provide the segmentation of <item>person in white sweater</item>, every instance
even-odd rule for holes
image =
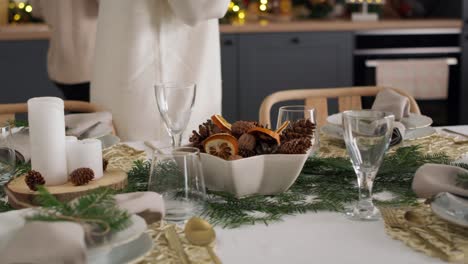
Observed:
[[[91,90],[91,101],[107,108],[112,112],[118,134],[124,140],[168,140],[163,121],[159,114],[155,98],[154,85],[158,83],[195,83],[197,86],[195,102],[190,120],[182,140],[186,141],[192,129],[197,129],[199,125],[212,115],[221,112],[221,69],[218,18],[225,16],[230,0],[101,0],[100,4],[97,35],[95,68]]]
[[[49,45],[48,56],[48,71],[49,77],[64,94],[65,100],[74,100],[89,101],[90,93],[90,81],[92,77],[98,12],[98,0],[30,0],[33,7],[33,16],[43,19],[49,26],[52,32]]]

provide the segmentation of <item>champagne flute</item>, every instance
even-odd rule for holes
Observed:
[[[355,207],[346,213],[349,218],[355,220],[377,220],[381,217],[379,211],[374,205],[372,199],[372,191],[374,180],[383,160],[384,155],[389,146],[394,124],[394,115],[379,111],[363,110],[357,111],[346,111],[342,114],[344,130],[344,136],[346,147],[356,174],[359,191],[359,199]]]
[[[158,109],[164,121],[165,126],[172,139],[172,147],[180,147],[183,133],[189,121],[196,96],[196,84],[163,83],[155,85],[155,93]]]

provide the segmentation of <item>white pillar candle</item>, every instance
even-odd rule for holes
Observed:
[[[69,162],[68,156],[71,154],[69,153],[71,149],[71,144],[74,144],[74,142],[78,141],[77,137],[73,136],[66,136],[66,146],[67,164],[67,171],[68,175],[70,175],[72,171],[71,168],[72,167],[70,163]]]
[[[93,170],[94,174],[94,179],[100,179],[103,175],[102,150],[101,141],[96,139],[86,139],[81,141],[77,140],[69,140],[67,143],[67,160],[69,174],[76,169],[81,168],[89,168]]]
[[[68,179],[66,155],[65,132],[64,109],[64,103],[62,99],[54,97],[39,97],[28,100],[28,119],[30,131],[31,164],[33,170],[40,172],[45,180],[47,186],[58,185],[66,183]]]

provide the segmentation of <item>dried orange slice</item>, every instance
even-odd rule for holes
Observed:
[[[279,134],[281,134],[283,130],[287,128],[289,126],[290,122],[289,120],[288,120],[284,122],[275,132]]]
[[[238,154],[238,143],[237,139],[233,136],[229,134],[225,133],[221,133],[219,134],[215,134],[207,138],[204,142],[204,148],[206,153],[219,157],[223,159],[228,160],[230,157]]]
[[[251,129],[247,132],[250,134],[256,135],[257,134],[261,137],[269,139],[271,139],[277,142],[278,146],[280,143],[280,134],[276,132],[266,128],[259,127],[255,127]]]
[[[215,125],[224,131],[231,131],[232,125],[220,115],[214,114],[216,115],[211,116],[211,119]]]

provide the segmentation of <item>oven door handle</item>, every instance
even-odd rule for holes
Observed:
[[[363,55],[404,55],[427,54],[432,54],[461,53],[461,47],[428,47],[426,48],[395,48],[373,49],[359,49],[354,51],[354,55],[362,56]]]
[[[369,68],[377,67],[379,63],[379,61],[388,61],[386,60],[366,60],[365,63],[366,67],[371,67]],[[457,58],[445,58],[447,65],[452,66],[459,64]],[[395,60],[390,60],[393,61]],[[396,60],[398,60],[397,58]]]

